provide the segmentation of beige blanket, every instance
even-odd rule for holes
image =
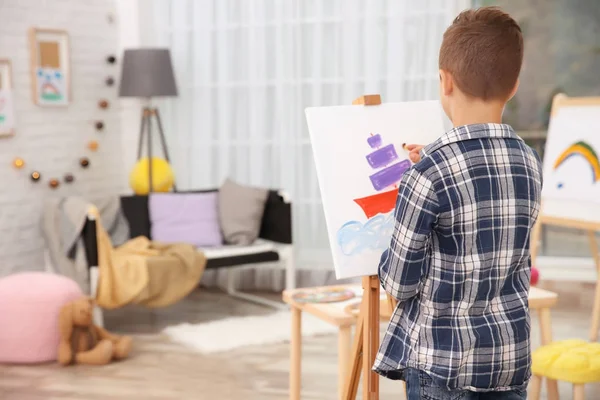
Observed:
[[[110,240],[99,219],[97,219],[97,230],[99,273],[99,279],[96,297],[97,304],[104,308],[113,309],[129,304],[139,304],[148,307],[163,307],[176,303],[197,287],[206,265],[206,258],[192,246],[187,244],[174,244],[170,245],[153,242],[144,237],[138,237],[130,240],[117,248],[113,248]]]

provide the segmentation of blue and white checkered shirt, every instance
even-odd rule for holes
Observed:
[[[383,288],[399,301],[386,332],[374,365],[374,370],[392,379],[399,379],[406,367],[418,369],[430,375],[436,385],[450,389],[466,389],[474,391],[507,390],[521,386],[530,378],[530,323],[528,305],[528,294],[530,283],[530,231],[539,213],[542,182],[542,166],[537,154],[518,137],[510,126],[502,124],[474,124],[454,128],[422,150],[422,160],[405,173],[400,184],[395,213],[396,224],[389,248],[382,255],[379,267],[379,276]]]

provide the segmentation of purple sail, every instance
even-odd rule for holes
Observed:
[[[390,164],[398,159],[398,156],[395,149],[394,145],[390,144],[367,155],[366,158],[369,164],[373,168],[380,168]]]
[[[410,160],[405,160],[400,162],[383,169],[374,174],[369,177],[375,190],[379,191],[385,188],[393,185],[397,183],[401,178],[404,173],[410,168],[411,164]]]
[[[371,136],[367,139],[368,143],[371,148],[378,148],[380,147],[382,143],[382,139],[380,134],[376,134],[376,135]]]

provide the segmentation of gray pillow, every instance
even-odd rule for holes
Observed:
[[[220,225],[225,242],[229,244],[242,245],[250,245],[258,238],[265,206],[269,190],[241,185],[227,179],[219,190],[219,201],[218,199]]]

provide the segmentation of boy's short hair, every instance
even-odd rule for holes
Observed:
[[[521,69],[523,57],[523,39],[521,30],[517,22],[508,14],[496,7],[485,7],[474,10],[466,10],[459,14],[444,34],[439,56],[439,68],[450,73],[459,89],[468,95],[485,100],[495,99],[506,100],[515,86]]]

